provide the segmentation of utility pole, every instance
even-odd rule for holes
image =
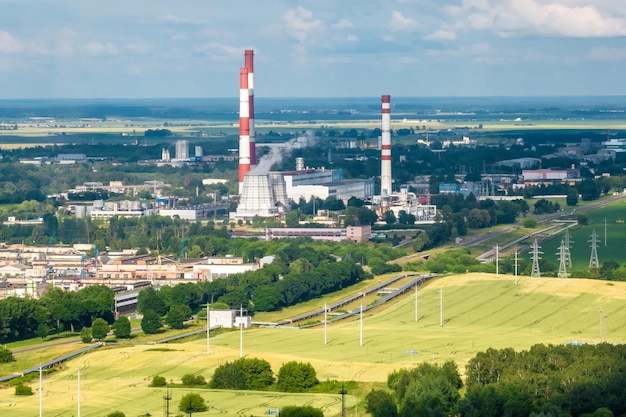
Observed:
[[[415,321],[417,324],[418,320],[418,285],[416,282],[415,287]]]
[[[43,414],[42,409],[42,394],[43,390],[42,375],[42,367],[40,363],[39,372],[39,417],[42,417]]]
[[[206,330],[207,334],[207,354],[210,354],[210,303],[207,303],[207,326]]]
[[[342,382],[341,397],[341,413],[342,417],[345,417],[345,396],[346,392],[344,388],[344,384]]]
[[[327,305],[325,302],[324,311],[324,345],[328,344],[327,343]]]
[[[518,252],[516,248],[515,253],[514,262],[515,284],[517,285],[519,280],[518,277],[518,256],[517,258]]]
[[[499,278],[499,247],[500,246],[496,245],[496,277]]]
[[[441,287],[440,292],[440,327],[444,326],[443,325],[443,290]]]
[[[166,395],[164,398],[165,402],[165,417],[169,417],[170,413],[169,408],[169,403],[172,398],[170,392],[169,388],[167,388]]]
[[[77,416],[80,417],[81,415],[80,410],[81,412],[80,403],[80,394],[81,396],[80,389],[80,368],[78,369],[77,378]]]
[[[363,344],[363,306],[361,302],[360,309],[360,345],[362,348]]]
[[[243,318],[243,309],[241,304],[240,309],[240,358],[244,357],[243,356],[243,325],[244,327]]]

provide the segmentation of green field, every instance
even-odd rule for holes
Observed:
[[[389,371],[424,361],[442,362],[451,359],[456,361],[462,373],[465,363],[478,352],[491,347],[525,349],[537,343],[561,344],[570,341],[597,343],[600,338],[599,311],[606,315],[606,340],[615,343],[626,343],[626,283],[576,279],[522,278],[517,286],[512,277],[475,274],[436,279],[420,289],[418,295],[419,322],[415,323],[415,294],[411,291],[395,303],[366,314],[363,323],[363,345],[360,344],[359,320],[348,320],[328,325],[326,346],[323,327],[308,329],[286,328],[257,328],[246,330],[243,335],[243,354],[248,357],[262,357],[270,362],[275,374],[284,362],[293,360],[310,362],[316,369],[320,380],[357,381],[368,384],[385,381]],[[67,363],[65,369],[51,375],[44,382],[44,415],[49,416],[70,416],[76,413],[76,370],[81,369],[81,416],[103,416],[104,410],[119,409],[132,417],[149,411],[154,416],[163,414],[165,390],[147,387],[153,375],[161,375],[178,384],[185,373],[196,373],[210,378],[216,366],[239,357],[240,333],[236,331],[211,336],[208,356],[205,337],[164,346],[145,345],[110,346]],[[270,392],[227,392],[199,390],[212,408],[204,414],[263,415],[268,409],[290,404],[308,404],[323,408],[326,416],[340,416],[339,395],[315,394],[294,395]],[[0,389],[0,414],[19,417],[36,415],[38,411],[38,396],[20,397],[13,395],[13,388]],[[174,389],[171,409],[175,411],[180,398],[190,389]],[[443,290],[443,326],[440,325],[439,290]],[[352,408],[362,398],[349,395],[346,404]],[[33,389],[38,387],[37,381],[33,381]],[[364,412],[361,402],[358,412]]]
[[[573,267],[577,269],[583,269],[588,267],[591,253],[590,242],[592,233],[594,228],[598,236],[598,243],[597,250],[600,266],[607,261],[615,261],[623,266],[626,255],[626,201],[622,201],[588,212],[589,221],[588,225],[574,227],[570,229],[571,250]],[[554,237],[541,243],[543,253],[542,258],[550,261],[558,266],[559,260],[557,254],[561,240],[564,236],[564,232]],[[606,245],[604,245],[605,239],[605,217],[607,222]]]

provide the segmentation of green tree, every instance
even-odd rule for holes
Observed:
[[[397,416],[397,407],[392,394],[386,391],[373,389],[366,396],[366,411],[372,414],[372,417],[393,417]]]
[[[93,338],[99,341],[105,339],[110,329],[109,325],[104,319],[100,318],[95,318],[97,319],[93,320],[91,330]]]
[[[316,377],[316,371],[310,363],[303,363],[294,361],[290,361],[282,365],[278,373],[277,380],[277,385],[280,390],[286,392],[303,392],[319,382]]]
[[[12,351],[5,347],[1,345],[0,346],[0,363],[7,363],[16,361],[12,353]]]
[[[125,414],[122,412],[118,410],[112,412],[108,414],[107,413],[107,417],[125,417]]]
[[[43,341],[48,335],[50,331],[49,327],[44,323],[40,323],[37,327],[37,336],[41,338],[42,340]]]
[[[260,359],[252,358],[241,358],[232,362],[228,362],[217,367],[213,375],[209,384],[211,388],[224,389],[237,389],[260,390],[265,389],[273,383],[273,374],[269,362]]]
[[[141,321],[141,328],[145,334],[157,334],[162,327],[162,323],[161,318],[154,310],[149,310],[145,312],[143,317]]]
[[[87,327],[83,327],[80,332],[80,337],[82,342],[85,343],[91,343],[93,338],[91,328]]]
[[[203,397],[196,393],[188,393],[181,398],[179,405],[179,410],[184,413],[197,412],[202,412],[207,410],[208,408]]]
[[[131,333],[131,325],[130,321],[127,316],[120,316],[113,325],[113,332],[116,338],[129,338]]]
[[[146,311],[151,310],[161,315],[165,315],[167,312],[167,307],[164,301],[153,287],[149,287],[140,291],[138,296],[137,307],[138,311],[145,314]]]
[[[180,307],[187,307],[188,310],[190,308],[186,306],[173,306],[167,314],[165,319],[165,323],[169,326],[174,329],[182,329],[184,325],[184,321],[190,316],[185,314]]]
[[[576,206],[578,202],[578,190],[574,187],[573,187],[568,190],[566,197],[566,202],[567,206]]]

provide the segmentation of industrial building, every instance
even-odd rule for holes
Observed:
[[[239,204],[236,212],[229,213],[231,220],[250,220],[255,217],[268,218],[282,218],[290,207],[290,201],[309,200],[313,198],[325,199],[331,196],[346,202],[353,197],[369,201],[382,219],[386,210],[403,211],[414,215],[423,222],[433,222],[436,212],[436,207],[428,205],[421,207],[423,202],[412,193],[394,194],[393,187],[391,153],[391,96],[386,94],[381,97],[381,136],[380,140],[381,160],[381,195],[376,197],[374,179],[363,180],[359,179],[343,180],[341,170],[331,170],[306,168],[302,158],[296,158],[296,171],[280,172],[261,172],[273,164],[265,164],[266,158],[257,165],[254,132],[254,80],[253,51],[245,50],[245,66],[240,69],[239,106]],[[282,150],[277,146],[272,149],[271,155]],[[288,144],[290,148],[298,143],[299,138]],[[284,145],[282,151],[286,150]]]
[[[266,240],[286,238],[309,237],[314,240],[327,240],[336,242],[346,240],[351,240],[358,243],[359,242],[367,240],[371,237],[371,226],[368,225],[364,226],[349,226],[345,228],[266,228]]]

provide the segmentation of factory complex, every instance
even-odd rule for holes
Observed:
[[[401,210],[416,217],[416,223],[434,223],[437,208],[403,188],[396,194],[393,189],[391,158],[391,95],[381,95],[381,136],[378,144],[381,155],[380,193],[376,194],[374,179],[343,179],[341,170],[306,167],[305,160],[297,157],[295,171],[280,172],[265,170],[272,166],[257,160],[254,120],[254,52],[246,49],[245,54],[244,67],[240,69],[239,144],[239,203],[236,211],[229,214],[232,221],[249,221],[256,217],[282,219],[290,209],[290,201],[307,200],[314,198],[324,199],[331,197],[346,202],[353,197],[363,200],[383,219],[386,212],[390,210],[397,216]],[[279,146],[273,146],[268,158],[275,158],[277,153],[286,153],[291,151],[292,142]]]

